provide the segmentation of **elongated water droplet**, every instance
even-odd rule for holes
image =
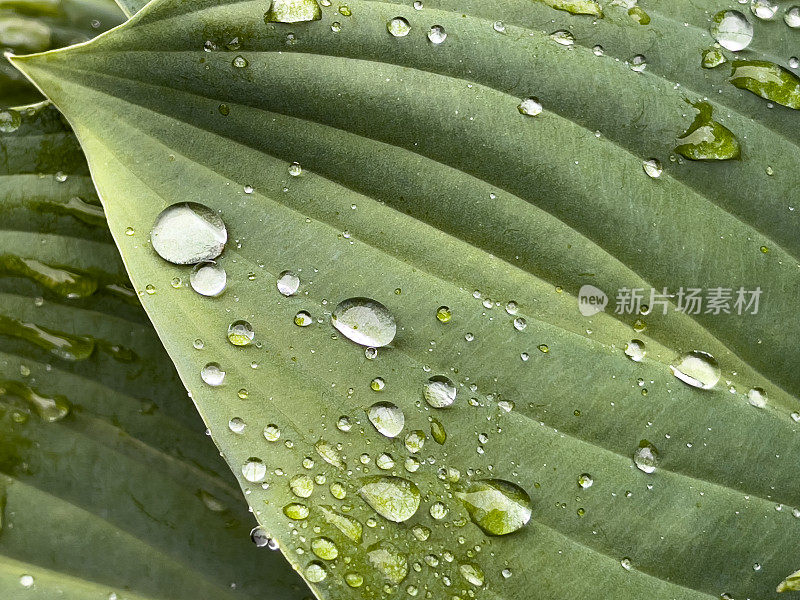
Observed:
[[[311,547],[312,551],[318,558],[329,561],[334,560],[338,557],[339,551],[332,539],[325,537],[320,537],[312,540],[311,543]]]
[[[404,426],[405,418],[403,411],[394,404],[387,402],[378,402],[370,407],[367,412],[370,421],[379,433],[389,438],[393,438],[400,434]]]
[[[776,591],[780,593],[786,591],[800,591],[800,569],[787,577],[778,585]]]
[[[625,348],[625,353],[632,361],[637,362],[641,362],[645,355],[645,345],[641,340],[635,339],[628,342]]]
[[[177,264],[193,264],[215,259],[221,254],[227,241],[227,231],[224,223],[217,213],[202,204],[191,202],[173,204],[161,212],[156,219],[151,232],[151,242],[154,249],[165,260]]]
[[[587,15],[594,16],[599,18],[603,18],[603,12],[599,3],[595,0],[541,0],[547,5],[555,9],[565,11],[575,15]]]
[[[446,408],[450,406],[454,403],[457,393],[456,387],[450,379],[444,376],[438,375],[430,378],[423,386],[423,397],[429,405],[435,408]]]
[[[297,293],[300,285],[300,279],[294,272],[286,270],[281,273],[277,281],[277,290],[283,295],[288,297]]]
[[[374,567],[389,581],[394,584],[399,584],[405,579],[408,573],[408,564],[407,555],[398,550],[394,545],[385,540],[381,540],[367,549],[367,556]]]
[[[387,23],[387,29],[390,34],[395,37],[404,37],[409,34],[411,27],[408,21],[402,17],[396,17]]]
[[[742,12],[734,10],[719,11],[714,17],[712,26],[710,31],[715,40],[723,47],[732,51],[740,51],[747,47],[751,42],[753,38],[753,27]]]
[[[542,111],[542,105],[538,98],[534,97],[530,97],[523,100],[518,106],[518,111],[522,114],[528,116],[534,116],[539,115]]]
[[[394,317],[384,305],[368,298],[357,297],[344,300],[338,304],[331,315],[331,321],[334,327],[349,339],[358,344],[370,347],[382,347],[391,343],[396,333],[396,325]]]
[[[47,396],[28,386],[19,382],[9,380],[7,381],[0,381],[0,397],[8,395],[13,396],[30,404],[40,418],[44,421],[50,423],[59,421],[68,415],[71,409],[71,405],[65,396],[57,395]]]
[[[800,111],[800,78],[789,70],[768,61],[733,61],[732,68],[731,83],[738,88],[747,90],[765,99]]]
[[[529,522],[532,511],[530,496],[520,487],[508,481],[497,479],[475,481],[464,492],[456,492],[457,497],[461,500],[468,512],[473,522],[487,534],[497,536],[510,534],[520,529]]]
[[[437,419],[431,419],[431,434],[433,438],[438,444],[443,445],[447,438],[447,434],[445,429],[442,423]]]
[[[720,48],[716,47],[711,47],[703,51],[701,65],[704,68],[709,69],[714,68],[726,62],[727,60]]]
[[[339,513],[330,506],[322,505],[320,509],[326,522],[334,526],[343,534],[355,543],[362,543],[363,527],[359,521],[352,517]]]
[[[204,296],[213,297],[219,296],[226,289],[227,279],[227,275],[225,269],[214,261],[199,263],[193,269],[190,275],[190,284],[193,290],[199,294]]]
[[[572,33],[566,30],[560,30],[553,32],[550,36],[550,38],[560,45],[567,46],[571,46],[575,43],[575,39]]]
[[[749,404],[755,407],[760,408],[764,408],[767,403],[767,396],[765,391],[761,388],[753,388],[748,391],[747,397]]]
[[[403,522],[411,518],[418,510],[421,498],[420,491],[414,483],[404,478],[393,476],[374,476],[362,479],[359,494],[378,514],[390,521],[397,522]]]
[[[478,565],[466,563],[460,565],[459,570],[462,577],[470,584],[477,587],[483,587],[485,580],[484,572]]]
[[[245,346],[250,344],[254,338],[254,331],[252,325],[248,322],[244,320],[237,320],[229,325],[227,335],[231,344],[238,346]]]
[[[286,516],[293,520],[303,520],[307,518],[309,514],[309,510],[307,506],[303,504],[297,503],[291,503],[283,507],[283,511]]]
[[[692,124],[678,139],[679,145],[674,149],[677,153],[691,160],[728,160],[740,157],[740,144],[733,133],[721,124],[712,119],[712,106],[705,102],[700,102],[693,105],[699,112]]]
[[[704,389],[711,389],[716,385],[720,378],[721,372],[718,364],[715,358],[711,355],[705,352],[699,351],[694,351],[683,356],[680,363],[670,366],[673,375],[685,383],[693,387]]]
[[[643,161],[643,169],[648,176],[654,179],[656,179],[660,177],[663,171],[661,163],[655,158],[653,158]]]
[[[272,0],[271,5],[264,18],[267,23],[277,22],[284,23],[294,23],[312,21],[321,19],[322,15],[321,9],[316,0]]]
[[[214,387],[222,385],[226,374],[218,363],[212,362],[205,365],[201,370],[201,379],[208,385]]]
[[[95,339],[88,337],[74,335],[40,326],[34,323],[21,321],[0,315],[0,334],[24,340],[37,346],[64,360],[71,361],[85,360],[90,357],[96,346]]]
[[[642,440],[639,446],[635,451],[633,457],[634,462],[637,468],[647,474],[651,474],[656,470],[658,459],[658,452],[655,447],[646,440]]]

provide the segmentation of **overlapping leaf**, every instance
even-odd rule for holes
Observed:
[[[309,593],[277,553],[255,547],[247,538],[253,524],[223,462],[218,456],[129,284],[110,237],[85,162],[73,134],[53,106],[22,109],[19,129],[0,135],[0,411],[0,593],[3,598],[127,599],[230,598],[305,598]]]
[[[800,489],[792,475],[800,450],[797,432],[796,301],[800,287],[797,226],[798,116],[727,83],[727,69],[700,69],[711,14],[729,4],[679,1],[644,7],[648,18],[619,6],[605,6],[602,19],[574,16],[536,2],[425,2],[425,7],[361,0],[324,7],[320,21],[264,24],[265,4],[163,1],[150,4],[125,26],[85,46],[16,61],[71,120],[89,159],[117,244],[163,342],[258,516],[323,597],[692,598],[772,598],[779,581],[797,569]],[[149,246],[148,231],[166,205],[198,201],[220,212],[230,233],[221,264],[228,271],[229,289],[217,299],[200,297],[186,285],[190,270],[163,262]],[[661,312],[581,317],[575,297],[586,283],[613,296],[619,288],[762,288],[758,314]],[[457,498],[464,488],[491,477],[524,487],[532,499],[532,522],[510,536],[487,537]],[[383,302],[398,320],[398,337],[373,360],[329,326],[330,311],[344,298],[363,296]],[[679,160],[671,152],[705,96],[716,119],[739,138],[742,160],[701,163]],[[398,524],[379,515],[358,496],[365,477],[398,476],[420,488],[422,503],[414,516]],[[693,349],[712,353],[724,373],[714,390],[700,391],[674,379],[668,366]],[[759,24],[747,57],[785,63],[798,36],[778,21]],[[364,412],[376,401],[395,403],[405,414],[403,435],[393,440],[376,433]],[[422,399],[423,384],[431,375],[447,375],[460,387],[452,409],[431,409]],[[241,348],[228,343],[226,329],[237,318],[252,323],[257,342]],[[301,293],[289,299],[278,294],[274,280],[286,268],[301,275]],[[659,465],[650,475],[634,467],[633,452],[647,443],[658,449]],[[214,361],[227,373],[223,386],[204,386],[199,370]],[[644,341],[647,353],[642,363],[631,362],[621,351],[633,336]],[[404,433],[423,430],[428,440],[417,456],[403,446]],[[537,117],[522,115],[517,105],[535,95],[545,108]],[[399,16],[409,22],[408,36],[391,36],[386,25]],[[665,166],[660,178],[648,178],[641,165],[654,157]],[[762,388],[767,406],[756,409],[745,397],[751,388]],[[436,24],[448,32],[444,43],[433,45],[425,34]],[[569,29],[578,43],[564,46],[549,35]],[[254,457],[268,466],[264,483],[254,468],[241,470]],[[294,325],[299,310],[318,320],[304,329]],[[644,54],[645,72],[634,72],[625,61]],[[344,516],[363,525],[361,537],[342,525]],[[441,305],[453,313],[447,324],[435,317]],[[227,428],[234,416],[246,424],[242,433]],[[414,502],[397,505],[404,517]]]

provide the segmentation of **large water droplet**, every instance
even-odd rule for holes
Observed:
[[[371,347],[380,347],[385,346],[392,342],[396,333],[396,326],[395,319],[386,307],[377,301],[367,298],[357,297],[344,300],[338,304],[331,315],[331,319],[333,326],[350,340],[361,345]]]
[[[381,540],[367,549],[367,556],[374,567],[389,581],[394,584],[399,584],[405,579],[408,573],[408,566],[407,555],[401,552],[393,545],[387,541]]]
[[[635,451],[633,457],[634,462],[637,468],[645,473],[650,474],[656,470],[658,459],[658,450],[646,440],[642,440],[639,446]]]
[[[226,374],[218,363],[212,362],[205,365],[201,370],[201,379],[208,385],[214,387],[222,385]]]
[[[162,211],[156,219],[151,232],[151,242],[154,249],[165,260],[177,264],[193,264],[214,259],[222,253],[227,239],[227,231],[224,223],[217,213],[202,204],[191,202],[174,204]]]
[[[520,529],[529,522],[532,511],[530,496],[520,487],[508,481],[497,479],[490,479],[473,482],[464,492],[456,492],[457,497],[462,501],[474,523],[488,535],[507,535]]]
[[[800,78],[789,70],[768,61],[733,61],[732,67],[731,83],[738,88],[745,89],[759,96],[768,100],[796,110],[800,109]]]
[[[245,346],[250,344],[254,338],[254,331],[252,325],[248,322],[244,320],[237,320],[229,325],[227,335],[231,344],[238,346]]]
[[[195,266],[190,275],[190,284],[194,291],[204,296],[213,297],[219,296],[226,288],[227,280],[227,275],[225,269],[214,261],[210,261],[201,263]]]
[[[451,406],[455,401],[457,390],[453,382],[445,376],[438,375],[430,378],[423,386],[423,397],[429,405],[435,408],[445,408]]]
[[[679,145],[675,147],[676,152],[691,160],[728,160],[740,157],[740,145],[734,134],[720,123],[712,119],[712,106],[705,102],[700,102],[693,105],[699,112],[692,124],[678,139]]]
[[[430,28],[428,34],[428,38],[431,43],[438,45],[444,42],[447,36],[445,29],[440,25],[435,25]]]
[[[386,402],[378,402],[370,407],[367,412],[370,421],[379,433],[389,438],[393,438],[400,434],[404,426],[405,418],[403,411],[394,404]]]
[[[358,492],[364,500],[380,515],[390,521],[397,522],[403,522],[411,518],[419,508],[421,496],[420,491],[414,483],[404,478],[393,476],[375,476],[362,479],[362,485]]]
[[[312,21],[321,19],[322,15],[321,9],[316,0],[272,0],[271,5],[264,18],[267,23],[275,22],[288,23],[294,23]]]
[[[326,579],[327,575],[326,567],[321,563],[317,561],[313,561],[307,565],[304,571],[305,578],[312,583],[319,583]]]
[[[670,366],[673,375],[685,383],[691,386],[703,389],[710,389],[714,387],[719,380],[721,374],[719,366],[715,358],[711,355],[705,352],[699,351],[693,351],[683,356],[680,363]]]
[[[244,478],[251,483],[259,483],[265,478],[267,470],[265,465],[259,458],[251,457],[242,465],[242,473]]]
[[[320,537],[312,540],[311,543],[311,548],[314,554],[321,559],[329,561],[334,560],[338,557],[339,551],[332,539],[325,537]]]
[[[714,17],[710,33],[719,44],[725,48],[732,51],[740,51],[747,47],[751,42],[753,38],[753,26],[741,12],[733,10],[725,10],[717,13]]]
[[[787,8],[784,14],[784,20],[787,25],[792,28],[800,28],[800,6],[792,6]]]

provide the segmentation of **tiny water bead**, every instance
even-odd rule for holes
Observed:
[[[411,518],[418,510],[422,494],[414,483],[404,478],[393,476],[375,476],[362,479],[362,484],[359,490],[359,494],[375,512],[392,522],[403,522]]]
[[[268,424],[264,429],[263,433],[264,437],[267,441],[274,442],[278,441],[281,435],[280,429],[277,425],[273,424]]]
[[[230,324],[227,332],[227,336],[230,343],[236,346],[246,346],[250,344],[254,338],[254,331],[252,325],[248,322],[244,320],[237,320]]]
[[[224,223],[217,213],[202,204],[191,202],[170,205],[156,217],[150,236],[153,248],[163,259],[176,264],[194,264],[215,259],[221,254],[227,241],[227,231]]]
[[[656,179],[660,177],[663,171],[661,163],[655,158],[651,158],[643,161],[643,169],[646,174],[651,178]]]
[[[409,34],[411,27],[408,21],[402,17],[396,17],[387,23],[387,30],[393,37],[404,37]]]
[[[708,353],[701,351],[692,351],[682,357],[681,361],[676,365],[669,365],[674,376],[690,386],[702,389],[710,389],[714,387],[720,379],[721,373],[720,368],[715,358]]]
[[[762,20],[769,20],[774,17],[778,9],[778,5],[768,0],[752,0],[750,6],[751,12],[758,18]]]
[[[300,279],[294,272],[286,270],[282,272],[277,280],[277,290],[283,295],[287,297],[291,296],[297,293],[300,285]]]
[[[742,12],[734,10],[719,11],[713,18],[713,23],[710,32],[714,39],[723,47],[732,51],[740,51],[746,48],[751,42],[753,38],[753,27]]]
[[[627,343],[624,351],[626,356],[635,362],[641,362],[645,355],[645,344],[640,340],[634,339]]]
[[[302,167],[299,162],[294,162],[289,166],[288,171],[289,175],[293,177],[297,177],[301,175],[303,171]]]
[[[246,428],[246,424],[244,420],[238,417],[235,417],[229,420],[229,429],[234,433],[238,434],[242,434]]]
[[[526,320],[522,317],[518,317],[514,319],[513,324],[514,328],[519,331],[523,331],[527,326],[527,324]]]
[[[537,116],[542,112],[543,108],[541,102],[535,97],[530,97],[523,100],[517,107],[520,114],[528,116]]]
[[[646,69],[647,65],[646,57],[640,54],[633,57],[630,62],[630,67],[634,72],[641,73]]]
[[[240,55],[238,55],[233,59],[232,64],[234,67],[239,68],[243,68],[247,67],[249,63],[248,62],[245,58]]]
[[[259,458],[251,457],[242,465],[242,476],[249,482],[254,483],[258,483],[264,480],[267,472],[266,465]]]
[[[522,528],[529,522],[532,512],[532,506],[530,498],[526,491],[517,485],[501,479],[489,479],[473,482],[465,491],[456,493],[457,497],[461,500],[474,523],[486,534],[498,536],[510,534]]]
[[[454,383],[448,378],[444,376],[438,375],[430,378],[423,386],[423,397],[430,406],[434,408],[445,408],[449,407],[454,403],[457,393],[457,389]]]
[[[633,455],[634,464],[638,469],[647,474],[651,474],[656,470],[658,459],[658,452],[655,447],[646,440],[642,440],[639,446],[635,451]]]
[[[501,21],[498,20],[493,23],[493,28],[496,32],[501,33],[505,33],[506,29],[506,28],[505,24]]]
[[[578,486],[583,489],[587,489],[593,485],[594,481],[590,474],[586,473],[582,473],[578,478]]]
[[[440,306],[437,310],[436,315],[437,319],[442,323],[447,323],[451,321],[452,317],[452,313],[449,307],[445,306]]]
[[[376,377],[371,381],[370,386],[373,391],[382,391],[385,387],[385,380],[380,377]]]
[[[719,47],[712,47],[703,51],[701,65],[703,68],[710,69],[714,68],[726,62],[727,59]]]
[[[193,269],[190,275],[190,284],[193,290],[201,295],[209,297],[216,297],[223,293],[226,288],[227,282],[227,273],[223,267],[213,261],[199,263]]]
[[[405,420],[405,416],[402,410],[394,404],[387,402],[378,402],[370,407],[367,412],[368,418],[378,432],[389,438],[393,438],[398,436],[404,428]]]
[[[217,387],[223,384],[226,373],[217,362],[212,362],[205,365],[201,370],[201,378],[206,384],[213,387]]]
[[[758,408],[762,408],[766,407],[767,401],[767,395],[765,391],[761,388],[753,388],[748,391],[747,397],[749,404],[753,406]]]
[[[347,338],[360,345],[377,348],[390,344],[394,338],[397,329],[395,319],[384,305],[372,299],[360,297],[345,300],[339,303],[331,314],[331,321],[334,327]]]
[[[436,45],[438,45],[444,42],[447,36],[445,29],[440,25],[433,25],[430,29],[427,35],[430,42]]]

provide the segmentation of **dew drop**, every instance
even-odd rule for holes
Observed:
[[[250,344],[254,338],[254,331],[252,325],[248,322],[244,320],[237,320],[229,325],[227,334],[229,342],[236,346],[246,346]]]
[[[172,204],[158,215],[151,231],[151,242],[154,250],[164,259],[175,264],[194,264],[214,259],[222,253],[227,239],[227,231],[224,223],[217,213],[202,204],[191,202]]]
[[[300,285],[300,279],[294,272],[286,270],[281,273],[277,281],[277,290],[283,295],[288,297],[297,293]]]
[[[582,473],[578,478],[578,483],[579,487],[583,489],[587,489],[593,485],[594,481],[590,474],[586,473]]]
[[[387,437],[392,438],[398,436],[404,427],[405,417],[401,409],[392,403],[384,402],[378,402],[370,407],[367,412],[370,421],[379,433]]]
[[[764,408],[767,403],[767,396],[765,391],[761,388],[756,387],[749,390],[747,396],[749,404],[755,407],[760,408]]]
[[[296,313],[294,320],[295,325],[302,327],[307,327],[313,323],[313,317],[306,311],[303,310]]]
[[[283,507],[283,511],[286,516],[293,520],[303,520],[307,518],[309,514],[309,508],[303,504],[297,503],[291,503]]]
[[[633,458],[636,467],[644,473],[651,474],[656,470],[658,459],[658,450],[646,440],[641,440],[639,447],[634,451]]]
[[[566,30],[560,30],[553,32],[550,36],[550,38],[557,43],[564,46],[571,46],[575,43],[575,39],[572,33]]]
[[[393,476],[375,476],[362,479],[362,484],[359,490],[361,497],[380,515],[390,521],[397,522],[403,522],[411,518],[418,510],[421,497],[420,491],[414,483],[404,478]]]
[[[252,483],[258,483],[264,480],[267,470],[263,462],[257,458],[251,457],[242,465],[242,476],[248,481]]]
[[[444,376],[438,375],[430,378],[423,386],[423,397],[430,406],[436,408],[446,408],[450,406],[454,403],[457,393],[456,387],[450,379]]]
[[[289,166],[288,171],[289,175],[293,177],[297,177],[301,175],[303,170],[299,162],[294,162]]]
[[[646,174],[651,178],[656,179],[660,177],[663,171],[661,163],[655,158],[651,158],[643,161],[643,168]]]
[[[718,364],[715,358],[711,355],[705,352],[699,351],[692,351],[684,356],[678,365],[671,365],[670,368],[674,376],[690,386],[703,389],[711,389],[716,385],[720,378],[721,372]]]
[[[752,0],[750,6],[751,12],[758,18],[762,20],[769,20],[773,18],[778,9],[778,5],[768,0]]]
[[[402,17],[396,17],[387,23],[387,29],[390,34],[395,37],[404,37],[409,34],[411,27],[408,21]]]
[[[452,317],[452,313],[449,307],[445,306],[442,306],[437,309],[436,316],[438,320],[442,323],[447,323],[451,321]]]
[[[263,434],[266,440],[272,442],[276,442],[280,438],[281,434],[280,428],[274,424],[268,424],[264,429]]]
[[[379,302],[368,298],[358,297],[345,300],[339,303],[331,314],[331,322],[336,329],[353,342],[368,347],[380,347],[385,346],[392,342],[396,333],[396,323],[394,318],[387,308]]]
[[[485,578],[484,573],[478,565],[472,564],[461,564],[459,568],[459,572],[464,579],[473,586],[480,587],[484,586]]]
[[[787,25],[791,28],[800,28],[800,6],[792,6],[787,8],[784,14],[784,20]]]
[[[534,97],[530,97],[523,100],[518,106],[518,111],[522,114],[528,116],[535,116],[539,115],[542,111],[542,105],[538,98]]]
[[[262,548],[268,546],[270,539],[265,529],[261,526],[257,526],[251,530],[250,535],[251,540],[257,548]]]
[[[641,362],[645,355],[645,344],[640,340],[634,339],[627,343],[624,351],[626,356],[635,362]]]
[[[464,492],[456,492],[457,497],[461,500],[474,523],[489,535],[507,535],[520,529],[528,523],[531,517],[532,507],[529,495],[520,487],[508,481],[496,479],[474,481]]]
[[[776,64],[766,61],[757,61],[744,60],[732,62],[731,83],[738,88],[747,90],[765,99],[793,109],[800,110],[800,77],[788,70]]]
[[[367,555],[371,563],[387,580],[393,584],[399,584],[405,579],[408,573],[408,564],[407,555],[399,551],[394,545],[387,541],[382,540],[367,548]]]
[[[190,275],[190,284],[193,290],[199,294],[204,296],[213,297],[219,296],[226,289],[227,281],[227,275],[225,269],[214,261],[210,261],[200,263],[194,267]]]
[[[646,59],[644,55],[639,54],[633,57],[630,62],[630,68],[635,72],[640,73],[644,71],[647,67],[647,63]]]
[[[232,417],[229,422],[229,429],[234,433],[238,434],[242,434],[246,428],[246,424],[244,420],[239,417]]]
[[[447,36],[445,29],[440,25],[433,25],[430,29],[427,35],[430,42],[436,45],[438,45],[444,42]]]
[[[226,373],[222,369],[218,362],[210,362],[201,369],[201,378],[208,386],[217,387],[223,384]]]
[[[742,12],[731,10],[725,10],[717,13],[714,17],[710,33],[719,44],[725,48],[732,51],[740,51],[747,47],[751,42],[753,38],[753,27]]]
[[[306,566],[304,573],[306,579],[312,583],[319,583],[326,579],[327,575],[327,570],[323,564],[317,561],[313,561]]]

